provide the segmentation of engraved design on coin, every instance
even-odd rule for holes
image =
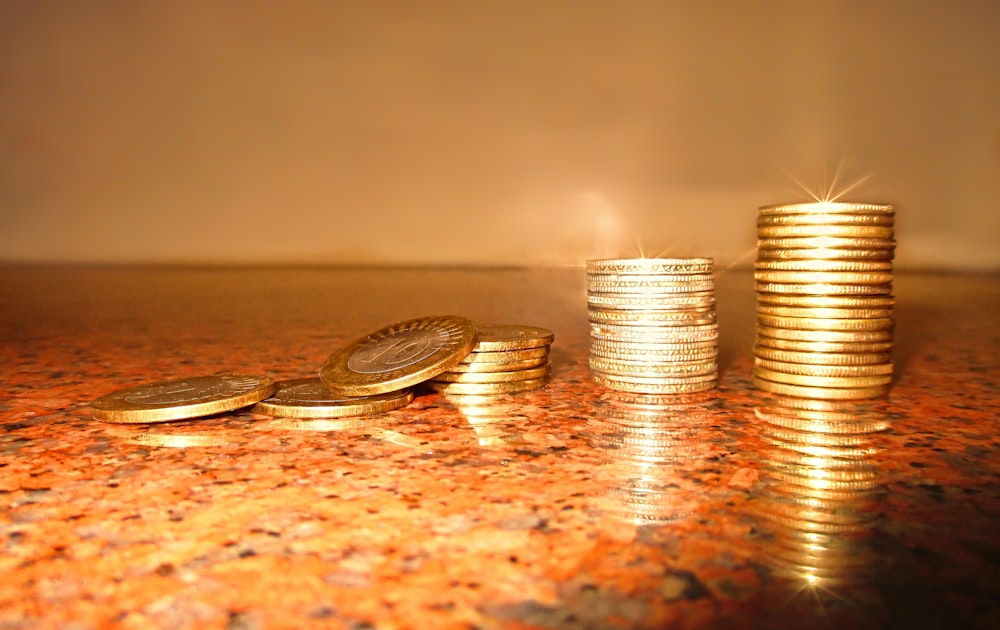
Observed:
[[[172,381],[154,384],[131,391],[121,397],[124,402],[134,405],[158,406],[188,404],[205,400],[211,400],[224,396],[237,396],[261,386],[259,380],[243,377],[232,377],[217,381],[213,378],[196,378],[198,379]]]
[[[448,342],[449,337],[445,330],[438,329],[412,329],[397,331],[361,346],[348,358],[347,367],[352,371],[365,374],[377,374],[410,366],[432,355],[443,348]]]

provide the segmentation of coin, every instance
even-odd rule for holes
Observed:
[[[875,342],[856,342],[846,341],[842,342],[826,341],[806,341],[781,339],[758,335],[756,339],[757,345],[782,350],[801,352],[832,353],[857,353],[861,354],[884,353],[890,352],[893,345],[891,341]]]
[[[604,380],[637,384],[666,385],[685,385],[712,381],[713,382],[717,380],[717,375],[714,373],[702,374],[688,374],[676,376],[662,375],[651,375],[647,376],[634,374],[611,373],[598,370],[592,370],[595,376],[601,376]]]
[[[613,389],[636,393],[659,394],[673,394],[692,393],[705,391],[715,388],[717,380],[699,382],[668,384],[645,382],[634,382],[611,379],[598,374],[593,374],[592,378],[598,384]]]
[[[623,326],[679,326],[712,324],[718,320],[713,308],[664,311],[649,310],[651,311],[635,310],[623,311],[619,310],[590,308],[588,312],[588,318],[591,323],[612,324]]]
[[[896,300],[890,295],[886,296],[880,295],[863,296],[841,295],[801,295],[762,293],[758,292],[757,298],[759,303],[769,304],[787,307],[791,306],[811,308],[857,308],[864,309],[891,308]]]
[[[611,374],[632,375],[655,377],[659,375],[668,376],[701,375],[717,372],[718,364],[714,358],[680,362],[662,362],[656,363],[609,359],[604,357],[592,355],[589,360],[591,369]]]
[[[549,346],[554,340],[554,335],[552,331],[544,328],[533,326],[485,323],[476,325],[478,340],[475,351],[480,352],[521,350]]]
[[[384,412],[407,405],[414,398],[411,389],[364,397],[347,397],[331,394],[320,378],[306,378],[278,382],[276,392],[269,398],[257,403],[253,411],[261,414],[286,418],[333,418],[362,415]]]
[[[548,354],[534,358],[504,362],[492,362],[460,363],[443,373],[474,373],[497,372],[507,372],[523,370],[539,367],[548,363]]]
[[[777,204],[761,206],[758,210],[760,216],[798,214],[823,214],[846,213],[856,213],[878,215],[894,215],[894,206],[887,204],[881,204],[846,202],[821,201],[819,202],[805,202],[786,204]]]
[[[867,285],[891,283],[893,279],[892,271],[870,272],[856,272],[834,271],[827,272],[817,271],[793,271],[757,270],[754,274],[755,280],[762,282],[784,283],[791,284],[810,284],[823,283],[841,285]]]
[[[788,260],[759,260],[755,262],[755,269],[763,271],[789,271],[812,272],[854,272],[858,273],[887,272],[893,269],[892,261],[866,260],[839,260],[803,258]]]
[[[425,384],[435,391],[446,394],[483,395],[513,393],[535,390],[541,388],[549,382],[549,378],[537,378],[527,380],[498,383],[450,383],[430,381]]]
[[[891,308],[868,309],[846,308],[816,307],[777,306],[761,302],[757,307],[758,314],[776,317],[809,318],[832,320],[833,319],[870,319],[893,318],[893,312]]]
[[[717,340],[708,340],[688,342],[664,342],[650,343],[642,341],[630,341],[608,340],[591,336],[591,349],[597,348],[609,351],[636,352],[662,351],[676,353],[684,353],[690,351],[694,353],[699,353],[710,349],[717,348],[718,344]]]
[[[760,293],[766,293],[800,295],[834,296],[847,295],[854,297],[861,296],[891,295],[892,291],[891,283],[866,285],[858,284],[807,283],[797,284],[791,283],[761,282],[757,281],[754,288]]]
[[[649,343],[691,342],[718,339],[719,335],[718,325],[714,323],[700,326],[673,326],[669,327],[651,326],[620,326],[604,324],[591,324],[591,334],[593,338],[606,339],[612,341],[641,341]]]
[[[457,364],[468,355],[477,342],[475,324],[466,318],[454,316],[436,316],[408,320],[383,328],[356,339],[333,353],[321,369],[320,376],[330,391],[335,394],[349,396],[373,395],[403,389],[427,380]]]
[[[592,293],[611,294],[619,294],[624,297],[637,296],[668,296],[676,294],[702,293],[714,290],[714,281],[682,282],[675,283],[659,282],[636,283],[616,281],[609,281],[601,282],[589,280],[587,284],[588,291]]]
[[[759,367],[754,367],[754,375],[759,378],[774,382],[813,387],[848,388],[859,388],[872,387],[889,384],[892,378],[891,374],[883,375],[850,377],[846,376],[820,376],[784,373]]]
[[[637,274],[711,273],[714,269],[713,258],[657,258],[647,259],[641,258],[639,259],[617,259],[587,260],[586,265],[588,273]]]
[[[894,214],[885,215],[841,213],[798,213],[796,214],[762,214],[758,216],[757,223],[758,227],[784,225],[869,225],[892,226],[894,222]]]
[[[771,249],[758,247],[757,254],[758,261],[765,260],[847,260],[870,261],[891,261],[894,257],[894,248],[838,248],[826,246],[804,249],[800,248],[792,249]]]
[[[757,230],[759,238],[792,238],[815,237],[862,238],[871,238],[892,239],[895,230],[890,226],[864,225],[835,225],[823,224],[791,225],[786,224],[782,225],[759,225]]]
[[[879,353],[835,353],[813,352],[801,352],[786,350],[781,350],[764,346],[755,345],[753,350],[755,355],[766,360],[782,361],[788,363],[798,363],[808,365],[828,365],[847,366],[874,365],[891,361],[891,354],[887,352]]]
[[[714,308],[716,302],[714,291],[707,291],[698,294],[635,298],[624,298],[619,295],[588,292],[588,307],[609,308],[623,310],[687,310],[693,308]]]
[[[785,362],[764,359],[757,357],[755,361],[755,365],[765,369],[791,374],[818,376],[834,376],[832,377],[890,375],[893,371],[893,363],[887,363],[839,366],[835,365],[819,365]]]
[[[609,350],[599,347],[591,347],[591,356],[632,363],[647,363],[670,364],[683,363],[718,358],[718,346],[709,347],[690,350],[664,350],[636,351]]]
[[[93,418],[112,423],[146,423],[163,422],[193,418],[234,410],[253,404],[269,396],[275,389],[275,383],[269,378],[242,374],[225,374],[212,376],[202,376],[151,383],[123,389],[98,398],[91,403]]]
[[[540,347],[521,350],[495,351],[473,351],[462,360],[459,365],[481,364],[488,363],[507,363],[513,361],[529,360],[547,357],[550,351],[549,345]]]
[[[764,314],[758,314],[758,323],[765,326],[793,329],[828,331],[850,331],[883,330],[892,329],[894,325],[894,320],[888,317],[882,318],[862,318],[858,319],[836,318],[829,319],[814,317],[780,317]]]
[[[757,331],[760,336],[778,339],[818,342],[857,342],[861,343],[887,341],[893,338],[893,330],[808,330],[765,326],[758,324]]]
[[[463,373],[449,372],[444,372],[436,376],[433,380],[437,382],[464,383],[496,383],[518,381],[548,377],[552,367],[547,363],[539,367],[521,370],[501,372],[467,372]]]

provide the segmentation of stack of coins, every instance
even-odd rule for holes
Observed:
[[[611,389],[627,392],[657,394],[681,394],[707,390],[716,386],[718,375],[718,336],[713,261],[708,258],[684,258],[680,259],[616,259],[587,261],[588,315],[591,327],[590,365],[595,382]]]
[[[478,343],[461,362],[447,370],[438,374],[427,382],[428,386],[437,391],[448,394],[471,395],[484,395],[520,392],[537,389],[547,384],[551,369],[549,353],[554,336],[551,330],[534,326],[491,324],[476,324]]]
[[[829,202],[763,206],[758,215],[758,250],[755,271],[758,321],[755,350],[754,384],[760,389],[784,395],[823,399],[858,399],[882,396],[888,391],[893,369],[891,354],[893,331],[892,261],[895,247],[893,231],[894,211],[891,205]]]

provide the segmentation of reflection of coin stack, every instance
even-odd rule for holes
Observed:
[[[591,325],[590,365],[595,382],[618,391],[657,394],[674,394],[704,391],[713,388],[717,381],[718,329],[715,307],[715,290],[712,260],[707,258],[683,259],[628,259],[592,260],[587,262],[588,314]]]
[[[487,447],[523,444],[524,440],[517,424],[528,420],[524,414],[524,405],[515,401],[512,397],[504,395],[486,395],[446,394],[445,398],[464,416],[473,430],[480,446]]]
[[[603,512],[619,519],[637,523],[671,521],[690,515],[704,499],[704,487],[693,464],[716,454],[710,440],[705,438],[705,427],[711,424],[707,410],[702,403],[689,401],[679,402],[678,397],[609,393],[603,397],[597,409],[600,417],[604,422],[604,430],[597,440],[598,445],[607,451],[607,460],[596,476],[606,488],[599,506]]]
[[[554,339],[552,331],[541,327],[491,324],[477,324],[478,342],[471,352],[458,364],[432,378],[428,383],[431,388],[447,394],[472,395],[485,395],[511,393],[538,389],[546,384],[551,371],[549,356],[550,347]]]
[[[851,399],[879,397],[887,392],[893,369],[890,356],[893,334],[892,262],[895,244],[893,233],[894,210],[890,205],[823,202],[761,207],[758,216],[758,250],[755,275],[758,300],[754,382],[759,389],[779,394],[826,399]]]
[[[755,409],[761,433],[768,446],[761,453],[766,460],[761,515],[770,522],[771,537],[765,551],[778,571],[815,585],[829,585],[864,582],[870,579],[875,568],[874,548],[870,540],[878,517],[880,496],[876,468],[871,459],[876,451],[874,433],[887,427],[885,411],[872,403],[779,398]]]

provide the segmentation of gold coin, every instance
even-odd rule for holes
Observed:
[[[590,308],[588,312],[588,319],[591,323],[608,324],[623,326],[695,326],[715,323],[717,319],[714,309],[698,309],[667,311],[647,311],[639,310],[625,311]]]
[[[704,374],[675,376],[659,375],[638,375],[611,373],[604,370],[592,370],[592,374],[599,376],[605,380],[640,384],[663,385],[682,385],[707,382],[717,380],[717,374],[713,372]]]
[[[291,418],[333,418],[363,415],[384,412],[407,405],[413,398],[412,390],[405,390],[365,397],[345,397],[331,394],[320,378],[305,378],[278,382],[275,394],[254,406],[253,412],[276,417]]]
[[[846,319],[851,320],[893,318],[893,308],[866,309],[846,308],[778,306],[764,303],[757,306],[758,315],[767,315],[775,317],[805,318],[812,319]]]
[[[787,307],[792,306],[810,308],[852,308],[867,309],[890,308],[894,305],[895,300],[891,295],[885,296],[880,295],[864,296],[834,295],[799,295],[764,293],[757,293],[758,304],[768,304]]]
[[[844,284],[816,283],[802,284],[767,282],[759,282],[755,283],[755,290],[759,293],[772,293],[786,295],[803,295],[836,296],[846,295],[853,296],[892,295],[892,283],[867,285],[857,284]]]
[[[718,357],[718,346],[690,350],[648,351],[636,351],[606,350],[600,347],[592,347],[590,351],[591,356],[620,361],[639,363],[680,363],[710,359]]]
[[[803,317],[779,317],[763,314],[758,314],[758,323],[765,326],[788,329],[842,331],[874,331],[889,330],[893,328],[894,322],[893,318],[837,319],[827,319]]]
[[[783,395],[814,399],[823,399],[846,400],[876,398],[885,396],[889,391],[889,385],[882,385],[870,387],[841,388],[801,386],[770,381],[753,376],[753,385],[760,390]]]
[[[321,369],[320,376],[330,391],[335,394],[349,396],[366,396],[400,390],[424,381],[456,365],[470,353],[477,341],[475,324],[466,318],[453,316],[435,316],[404,321],[378,330],[353,341],[333,353]]]
[[[870,354],[891,352],[893,345],[892,341],[874,342],[856,342],[846,341],[842,342],[826,341],[806,341],[781,339],[759,335],[755,338],[757,345],[782,350],[801,352],[830,353],[847,353]]]
[[[537,378],[527,380],[498,383],[449,383],[429,381],[425,384],[435,391],[446,394],[479,395],[504,394],[529,391],[541,388],[549,382],[549,378]]]
[[[890,226],[894,225],[894,214],[864,214],[842,213],[803,213],[801,214],[763,214],[758,216],[757,221],[758,227],[765,226],[794,225],[867,225]]]
[[[894,214],[894,206],[887,204],[879,204],[848,202],[820,201],[818,202],[802,202],[787,204],[777,204],[761,206],[758,210],[758,214],[766,216],[770,215],[809,214],[857,214],[890,215]]]
[[[893,340],[893,330],[806,330],[786,328],[781,328],[758,325],[757,330],[758,335],[779,339],[818,342],[852,342],[863,343]]]
[[[894,248],[844,248],[824,247],[785,249],[770,249],[758,247],[757,252],[757,260],[804,260],[808,261],[825,260],[870,261],[891,261],[894,257]]]
[[[896,241],[890,238],[868,237],[806,236],[801,237],[764,237],[758,238],[758,250],[763,250],[836,249],[866,250],[871,249],[895,249]]]
[[[716,302],[714,290],[698,294],[666,295],[655,297],[644,297],[640,298],[630,297],[626,298],[621,295],[588,292],[588,306],[597,308],[625,310],[685,310],[693,308],[707,308],[714,307]]]
[[[894,274],[890,272],[851,272],[833,271],[829,272],[811,271],[787,271],[757,270],[754,274],[755,280],[762,282],[797,284],[815,284],[819,283],[843,285],[849,284],[854,285],[868,285],[892,283]]]
[[[690,326],[656,327],[630,326],[619,326],[599,324],[591,324],[591,334],[592,338],[614,341],[639,341],[647,343],[687,343],[696,341],[715,340],[719,338],[718,324],[710,324],[696,327]]]
[[[552,331],[545,328],[533,326],[484,323],[476,325],[478,339],[478,343],[475,347],[476,352],[512,351],[550,346],[554,340],[554,335]]]
[[[884,375],[891,375],[893,371],[893,363],[887,363],[860,365],[818,365],[784,362],[758,358],[755,361],[755,365],[765,369],[791,374],[837,377],[854,377]]]
[[[847,377],[833,376],[820,376],[784,373],[755,366],[753,371],[755,376],[769,381],[811,387],[848,388],[859,388],[872,387],[889,384],[892,378],[891,374],[885,375]]]
[[[753,352],[757,357],[767,360],[780,361],[788,363],[796,363],[810,365],[855,366],[884,364],[891,362],[891,354],[886,352],[880,353],[841,353],[801,352],[775,349],[764,346],[754,346]]]
[[[650,343],[639,341],[630,341],[608,340],[591,336],[591,349],[599,348],[608,351],[638,352],[659,351],[678,353],[692,351],[696,354],[713,348],[717,348],[718,344],[717,340],[710,340],[670,343],[666,342]]]
[[[597,356],[590,356],[589,361],[590,369],[611,374],[655,377],[660,376],[691,376],[717,373],[718,369],[717,361],[713,358],[686,362],[654,363],[641,363],[628,361],[609,359]]]
[[[496,383],[537,379],[547,377],[551,370],[551,366],[547,363],[542,366],[523,370],[500,372],[468,372],[464,373],[444,372],[436,376],[433,380],[437,382],[460,383]]]
[[[894,264],[890,261],[846,260],[832,260],[826,259],[814,260],[808,259],[782,260],[759,260],[755,262],[755,270],[762,271],[793,271],[814,273],[819,272],[849,272],[858,273],[891,272]]]
[[[792,238],[815,237],[862,238],[874,238],[889,239],[893,238],[894,230],[892,226],[858,225],[771,225],[757,226],[758,238]]]
[[[660,384],[641,382],[632,382],[610,379],[598,374],[592,374],[593,380],[598,384],[610,389],[634,393],[653,394],[683,394],[707,391],[716,387],[717,381],[713,380],[701,382],[669,384]]]
[[[632,259],[613,259],[591,260],[586,261],[587,272],[592,274],[599,273],[622,274],[638,274],[643,275],[653,274],[710,273],[714,271],[713,258],[675,258],[671,259],[659,258],[644,258]]]
[[[124,389],[99,397],[90,404],[94,419],[112,423],[150,423],[189,419],[233,410],[248,406],[268,397],[275,389],[275,383],[269,378],[240,374],[212,375],[150,383]]]
[[[548,355],[545,354],[539,357],[521,360],[504,362],[466,363],[460,363],[442,374],[451,373],[478,373],[501,372],[509,372],[529,369],[538,367],[548,363]]]
[[[589,292],[605,294],[618,294],[623,296],[655,296],[681,294],[702,293],[715,290],[714,281],[687,282],[673,283],[660,282],[654,283],[608,282],[588,281],[587,288]]]
[[[474,351],[465,357],[459,365],[465,365],[491,363],[508,363],[514,361],[518,361],[535,359],[547,357],[549,353],[550,349],[548,345],[540,347],[518,350],[496,351]]]

